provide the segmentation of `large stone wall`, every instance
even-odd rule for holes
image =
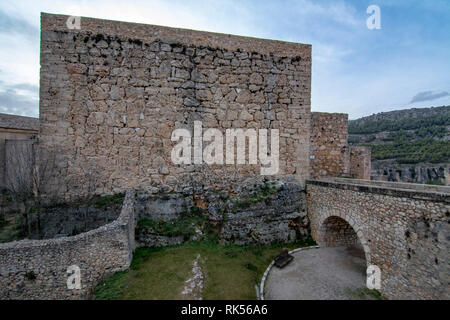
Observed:
[[[135,196],[134,191],[128,191],[124,200],[121,213],[117,220],[111,223],[90,231],[71,237],[43,240],[25,240],[3,244],[0,244],[0,299],[80,299],[88,297],[100,280],[116,271],[128,268],[131,261],[134,244],[134,235],[135,221],[134,212]],[[76,264],[81,270],[81,289],[67,289],[67,280],[69,276],[66,272],[68,267]]]
[[[80,30],[67,28],[67,16],[41,14],[40,140],[45,144],[56,144],[59,151],[59,176],[64,177],[67,195],[83,193],[85,171],[93,165],[102,172],[98,193],[118,192],[130,187],[153,192],[155,188],[161,192],[180,191],[188,187],[228,186],[250,176],[260,175],[260,164],[254,165],[174,165],[171,160],[171,150],[175,143],[170,140],[174,128],[186,128],[192,131],[194,121],[202,121],[204,128],[217,128],[225,135],[225,130],[233,128],[280,129],[280,168],[277,176],[292,176],[303,182],[308,176],[309,169],[311,65],[311,46],[300,44],[146,25],[86,18],[82,17]]]
[[[333,177],[349,173],[349,151],[347,138],[348,136],[348,114],[331,113],[311,112],[311,118],[310,153],[311,157],[310,164],[311,167],[310,178],[329,177]]]
[[[450,212],[450,188],[409,184],[373,182],[362,180],[328,179],[330,180],[307,181],[307,208],[313,238],[321,245],[340,245],[355,242],[355,232],[365,252],[367,264],[377,265],[381,270],[381,291],[386,297],[394,299],[449,299],[450,255],[450,226],[448,221]],[[350,225],[355,231],[351,233],[346,225]],[[334,229],[341,227],[339,233]]]

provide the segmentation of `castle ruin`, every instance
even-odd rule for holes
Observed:
[[[433,261],[448,261],[448,233],[449,191],[443,187],[397,187],[393,184],[370,184],[370,151],[365,148],[350,148],[348,144],[348,115],[311,112],[311,45],[89,18],[79,18],[80,26],[67,24],[72,17],[42,13],[41,23],[40,117],[39,144],[57,153],[55,186],[68,202],[89,192],[89,173],[94,168],[98,173],[94,193],[101,195],[127,193],[119,218],[110,224],[78,235],[37,241],[27,240],[0,245],[0,256],[2,260],[0,283],[5,289],[0,294],[4,298],[84,298],[105,273],[129,267],[134,247],[173,244],[183,240],[150,235],[135,228],[138,219],[180,219],[188,211],[200,211],[223,240],[238,244],[290,241],[311,235],[322,245],[362,243],[367,263],[379,265],[384,275],[382,293],[391,298],[448,298],[445,288],[448,272],[445,263],[437,264]],[[217,128],[224,136],[227,129],[279,130],[279,169],[276,175],[264,176],[259,173],[263,163],[250,163],[247,152],[245,164],[175,164],[170,156],[175,143],[171,137],[175,129],[186,129],[193,135],[195,121],[200,121],[204,128]],[[73,263],[80,265],[86,277],[82,290],[68,291],[63,281],[66,266]],[[38,269],[41,286],[28,282],[18,287],[15,283],[30,269]],[[333,178],[343,176],[367,180],[338,180]],[[434,256],[423,259],[431,249]],[[39,266],[35,264],[34,256],[40,257]],[[409,287],[417,288],[417,292],[408,292]],[[401,211],[392,213],[391,206]],[[417,256],[410,254],[415,247]]]

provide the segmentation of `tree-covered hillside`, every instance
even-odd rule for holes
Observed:
[[[349,122],[349,144],[364,145],[370,146],[372,151],[372,160],[380,160],[391,159],[400,164],[439,163],[450,163],[450,106],[445,107],[421,109],[412,109],[397,111],[383,113],[355,120]]]

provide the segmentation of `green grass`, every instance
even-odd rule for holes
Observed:
[[[99,209],[104,209],[108,207],[121,207],[125,196],[125,195],[120,193],[118,194],[111,195],[99,197],[95,199],[95,207]]]
[[[425,184],[430,185],[432,185],[445,186],[445,182],[444,182],[440,179],[436,180],[429,180],[425,182]]]
[[[236,208],[247,208],[251,206],[256,203],[263,201],[268,205],[270,202],[271,198],[270,196],[276,193],[278,189],[273,185],[277,183],[274,181],[269,181],[266,177],[260,185],[255,184],[253,185],[255,190],[249,194],[231,199],[231,203],[232,203],[234,207],[232,212],[236,213]]]
[[[262,275],[274,257],[280,253],[282,249],[286,247],[291,249],[305,246],[314,245],[313,240],[287,244],[257,245],[248,246],[226,245],[222,246],[216,243],[207,241],[186,243],[181,245],[162,248],[141,248],[135,250],[133,260],[129,270],[116,273],[98,285],[93,295],[93,299],[181,299],[186,298],[181,295],[184,285],[184,281],[190,277],[194,259],[199,253],[202,259],[201,266],[205,279],[203,294],[203,299],[256,299],[255,284],[259,285]]]
[[[17,240],[20,240],[24,238],[24,234],[22,224],[22,215],[18,212],[9,212],[11,213],[6,213],[4,217],[0,223],[0,243],[4,243]]]
[[[363,288],[351,289],[347,288],[345,291],[348,295],[359,298],[360,299],[381,300],[385,300],[386,298],[377,290],[373,289],[369,289],[366,287],[361,287]]]
[[[142,232],[159,235],[172,237],[179,236],[183,236],[184,240],[188,240],[191,236],[195,235],[195,228],[202,230],[206,229],[208,224],[207,220],[197,208],[193,207],[190,211],[185,213],[179,219],[173,220],[153,220],[143,219],[138,221],[137,226],[136,232],[138,233]]]

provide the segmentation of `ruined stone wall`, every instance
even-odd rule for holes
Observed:
[[[381,270],[381,292],[387,297],[393,299],[449,299],[448,281],[450,274],[450,241],[450,227],[448,220],[450,209],[450,188],[381,182],[374,183],[364,180],[327,179],[307,182],[307,208],[313,238],[321,245],[327,245],[328,236],[326,225],[328,219],[338,217],[344,220],[354,229],[365,252],[367,264],[377,265]],[[339,233],[343,236],[347,229],[343,228]]]
[[[371,178],[371,152],[370,148],[366,147],[362,147],[352,146],[350,149],[350,173],[353,177],[357,179],[361,179],[370,180]]]
[[[0,300],[5,299],[80,299],[88,297],[100,280],[116,271],[128,268],[131,261],[134,244],[134,238],[135,218],[134,213],[135,195],[133,191],[128,191],[124,200],[121,213],[117,220],[111,223],[90,231],[75,236],[44,240],[25,240],[0,244]],[[81,270],[81,289],[68,290],[67,285],[68,274],[66,274],[68,267],[76,264]]]
[[[301,182],[308,176],[309,166],[311,66],[311,46],[307,45],[129,23],[82,18],[80,30],[66,28],[67,16],[42,14],[41,23],[40,141],[47,144],[56,144],[59,150],[59,176],[65,177],[65,190],[68,195],[83,193],[86,183],[86,168],[95,167],[102,173],[97,193],[113,193],[131,187],[151,192],[181,192],[186,188],[206,188],[210,186],[225,186],[240,182],[246,177],[260,175],[260,162],[256,165],[176,165],[171,162],[171,150],[175,143],[170,140],[174,128],[188,128],[192,133],[193,121],[202,121],[204,128],[217,128],[225,135],[225,130],[232,128],[280,129],[280,169],[277,176],[292,176]]]
[[[347,137],[348,137],[348,114],[329,113],[311,112],[311,132],[310,153],[311,157],[310,162],[310,178],[329,177],[335,177],[349,172],[349,154]]]

